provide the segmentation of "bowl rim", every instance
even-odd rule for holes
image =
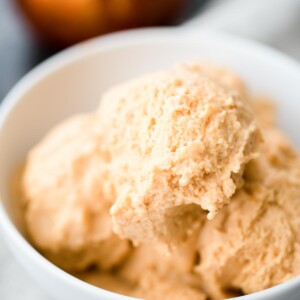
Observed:
[[[289,68],[292,72],[296,72],[300,76],[300,66],[298,62],[275,50],[258,42],[235,36],[234,35],[213,30],[179,27],[165,28],[155,28],[137,29],[130,30],[109,34],[89,40],[70,47],[54,55],[35,67],[19,80],[4,98],[0,108],[0,138],[1,138],[3,127],[8,117],[22,97],[27,91],[41,80],[57,70],[85,57],[103,51],[108,51],[117,47],[151,44],[167,40],[196,42],[196,38],[208,38],[221,44],[228,43],[233,44],[247,52],[255,51],[259,56],[271,58],[276,63]],[[66,281],[71,285],[75,285],[84,292],[91,293],[97,296],[105,296],[133,300],[134,298],[115,293],[96,287],[81,280],[64,271],[50,262],[35,249],[23,236],[15,226],[4,206],[0,196],[0,229],[2,229],[4,240],[10,239],[16,247],[33,259],[33,261],[46,271],[51,273],[62,281]],[[251,294],[235,298],[234,299],[248,300],[263,299],[267,297],[277,296],[297,287],[300,289],[300,275],[296,277],[273,287]]]

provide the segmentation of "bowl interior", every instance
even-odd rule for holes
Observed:
[[[90,111],[96,108],[100,100],[102,92],[110,86],[146,72],[158,70],[175,64],[179,62],[199,59],[216,63],[231,68],[241,75],[253,92],[268,95],[278,104],[279,124],[293,141],[296,147],[300,148],[300,137],[298,133],[300,102],[299,70],[294,62],[274,52],[257,45],[236,39],[203,32],[194,33],[177,30],[161,30],[147,30],[121,34],[110,37],[94,40],[66,51],[51,59],[35,70],[22,80],[8,96],[2,109],[2,123],[0,127],[0,194],[6,210],[11,218],[13,218],[11,201],[9,195],[9,182],[12,171],[25,157],[27,152],[46,132],[51,127],[68,116],[80,112]]]

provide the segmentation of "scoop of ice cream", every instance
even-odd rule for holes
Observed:
[[[209,211],[208,217],[212,218],[230,199],[242,182],[241,176],[246,163],[256,155],[261,136],[251,111],[238,92],[233,91],[204,73],[192,71],[184,67],[178,67],[173,70],[154,74],[114,87],[103,96],[99,110],[99,126],[104,136],[103,148],[110,160],[111,180],[106,184],[112,184],[116,195],[116,201],[111,210],[115,232],[120,236],[129,238],[135,242],[152,241],[159,241],[169,245],[181,243],[182,239],[187,239],[201,213],[201,209]]]
[[[300,237],[299,233],[300,219],[300,160],[290,144],[286,139],[277,129],[270,127],[265,127],[264,134],[265,142],[262,148],[262,153],[260,157],[250,162],[245,171],[245,186],[235,194],[230,204],[219,213],[214,220],[207,222],[200,232],[198,243],[198,250],[201,261],[195,270],[201,275],[205,292],[213,299],[222,299],[231,295],[231,291],[240,291],[246,295],[278,284],[300,273]]]
[[[113,233],[111,219],[109,213],[110,203],[104,199],[101,187],[101,182],[103,175],[103,161],[105,160],[101,154],[98,136],[95,132],[95,115],[78,115],[71,118],[58,125],[39,143],[31,150],[27,158],[23,179],[23,191],[26,202],[26,220],[28,232],[33,242],[48,258],[61,267],[69,270],[82,269],[92,264],[96,264],[103,269],[108,269],[119,263],[129,251],[129,245],[127,241],[122,241]]]

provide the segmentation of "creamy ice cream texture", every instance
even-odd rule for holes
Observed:
[[[128,241],[121,240],[112,232],[112,223],[109,214],[110,203],[103,198],[103,193],[101,188],[103,157],[100,153],[98,139],[95,129],[95,115],[86,114],[72,117],[51,130],[46,137],[31,150],[28,156],[23,178],[23,187],[26,209],[26,220],[29,234],[32,241],[50,260],[66,270],[81,270],[93,264],[97,264],[101,269],[108,269],[113,267],[125,257],[130,247]]]
[[[288,140],[275,126],[276,121],[274,105],[264,99],[253,100],[242,81],[233,73],[221,68],[197,63],[181,65],[171,70],[143,77],[113,88],[104,95],[97,112],[74,116],[55,127],[29,152],[22,180],[25,209],[25,219],[30,240],[42,253],[56,264],[91,284],[119,293],[145,299],[221,299],[255,292],[283,282],[300,273],[299,244],[300,159]],[[159,244],[176,245],[168,252],[160,251]],[[91,266],[97,266],[94,272],[78,273]],[[208,210],[212,221],[206,218]],[[131,241],[140,245],[132,246]]]
[[[202,210],[208,210],[208,218],[213,218],[222,207],[229,202],[236,189],[243,184],[242,176],[245,164],[257,155],[260,133],[252,112],[239,93],[214,78],[216,74],[211,71],[208,77],[206,68],[183,66],[171,70],[143,77],[113,88],[103,95],[98,112],[101,128],[104,134],[102,147],[109,157],[113,181],[116,198],[111,210],[115,233],[138,243],[150,240],[167,244],[179,244],[185,239],[198,227],[196,223]]]

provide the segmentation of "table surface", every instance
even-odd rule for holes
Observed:
[[[12,86],[29,70],[38,63],[47,57],[53,52],[42,47],[33,39],[24,25],[20,20],[17,10],[12,5],[13,1],[0,0],[0,102]],[[19,265],[5,245],[0,235],[0,299],[3,300],[39,300],[51,300]],[[299,60],[300,60],[300,17],[299,22],[291,27],[288,32],[269,42],[270,45],[278,49]]]

